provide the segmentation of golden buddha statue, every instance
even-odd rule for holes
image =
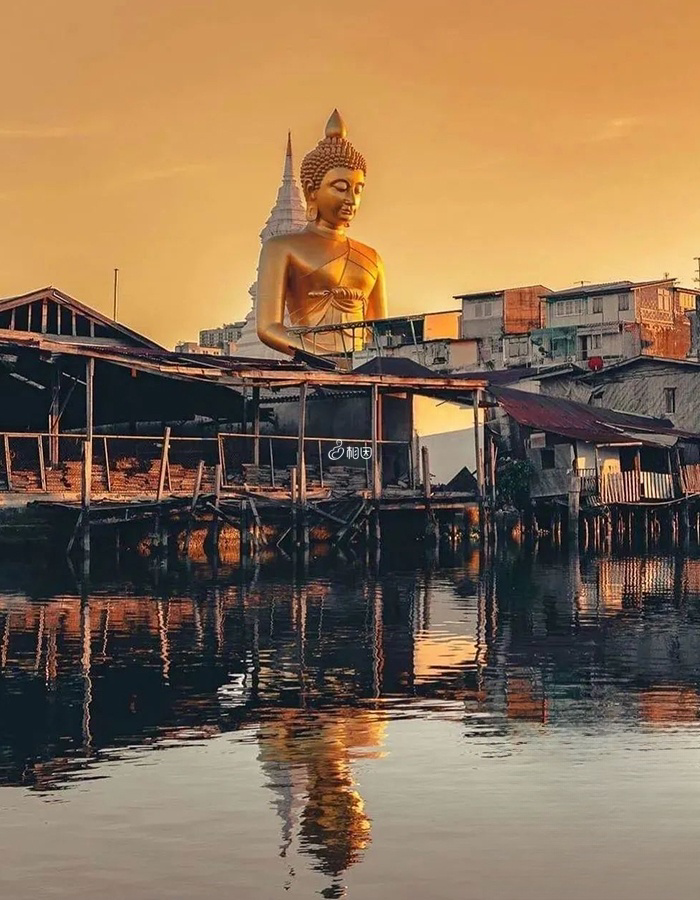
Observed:
[[[376,250],[347,237],[346,232],[358,209],[365,181],[366,161],[346,138],[347,129],[336,109],[327,123],[324,139],[304,159],[301,166],[301,180],[307,206],[307,226],[300,232],[272,237],[263,244],[258,269],[256,322],[259,339],[275,350],[293,355],[299,350],[317,354],[331,354],[359,348],[364,338],[364,329],[353,328],[295,334],[294,328],[312,328],[373,320],[386,317],[387,307],[383,264]],[[285,325],[285,310],[289,318],[289,326]]]

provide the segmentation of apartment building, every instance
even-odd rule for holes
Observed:
[[[632,358],[641,354],[682,360],[688,355],[691,345],[691,324],[686,312],[695,309],[698,291],[677,286],[674,278],[656,281],[640,282],[623,281],[600,284],[583,285],[561,291],[549,292],[543,299],[544,323],[542,328],[533,329],[530,336],[530,364],[570,362],[587,363],[592,369],[608,362]]]
[[[544,285],[532,285],[485,292],[462,294],[454,297],[462,302],[462,338],[475,339],[479,342],[481,364],[499,368],[505,365],[521,365],[529,362],[530,350],[528,335],[531,330],[540,328],[542,324],[542,299],[551,293]]]

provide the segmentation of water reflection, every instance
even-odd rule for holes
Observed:
[[[700,709],[700,560],[693,558],[529,558],[523,554],[484,561],[476,555],[447,570],[369,572],[358,566],[333,569],[329,563],[306,579],[273,567],[255,573],[196,571],[161,582],[156,589],[139,579],[58,593],[30,571],[6,569],[0,595],[0,783],[47,791],[68,787],[77,777],[104,775],[101,759],[118,757],[120,748],[197,740],[226,732],[246,731],[253,735],[270,803],[279,820],[278,857],[300,852],[331,881],[325,896],[341,896],[345,871],[362,859],[372,839],[372,811],[366,804],[356,770],[368,759],[391,766],[385,742],[391,721],[399,718],[459,717],[464,723],[464,740],[483,744],[484,753],[508,755],[523,740],[546,730],[675,729],[697,725]]]

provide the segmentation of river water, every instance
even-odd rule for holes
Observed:
[[[470,556],[434,562],[383,559],[378,568],[359,562],[312,559],[307,568],[277,561],[255,569],[105,570],[87,586],[53,565],[2,562],[0,577],[0,896],[13,900],[42,898],[159,900],[163,898],[401,897],[518,900],[696,898],[700,891],[700,558],[682,556],[578,558],[511,551],[494,560]]]

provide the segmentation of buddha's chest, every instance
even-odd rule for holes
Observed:
[[[300,297],[310,293],[339,287],[354,288],[368,297],[375,283],[378,273],[376,261],[362,248],[351,242],[331,243],[325,241],[321,243],[312,242],[294,252],[288,272],[288,289],[291,294]]]

